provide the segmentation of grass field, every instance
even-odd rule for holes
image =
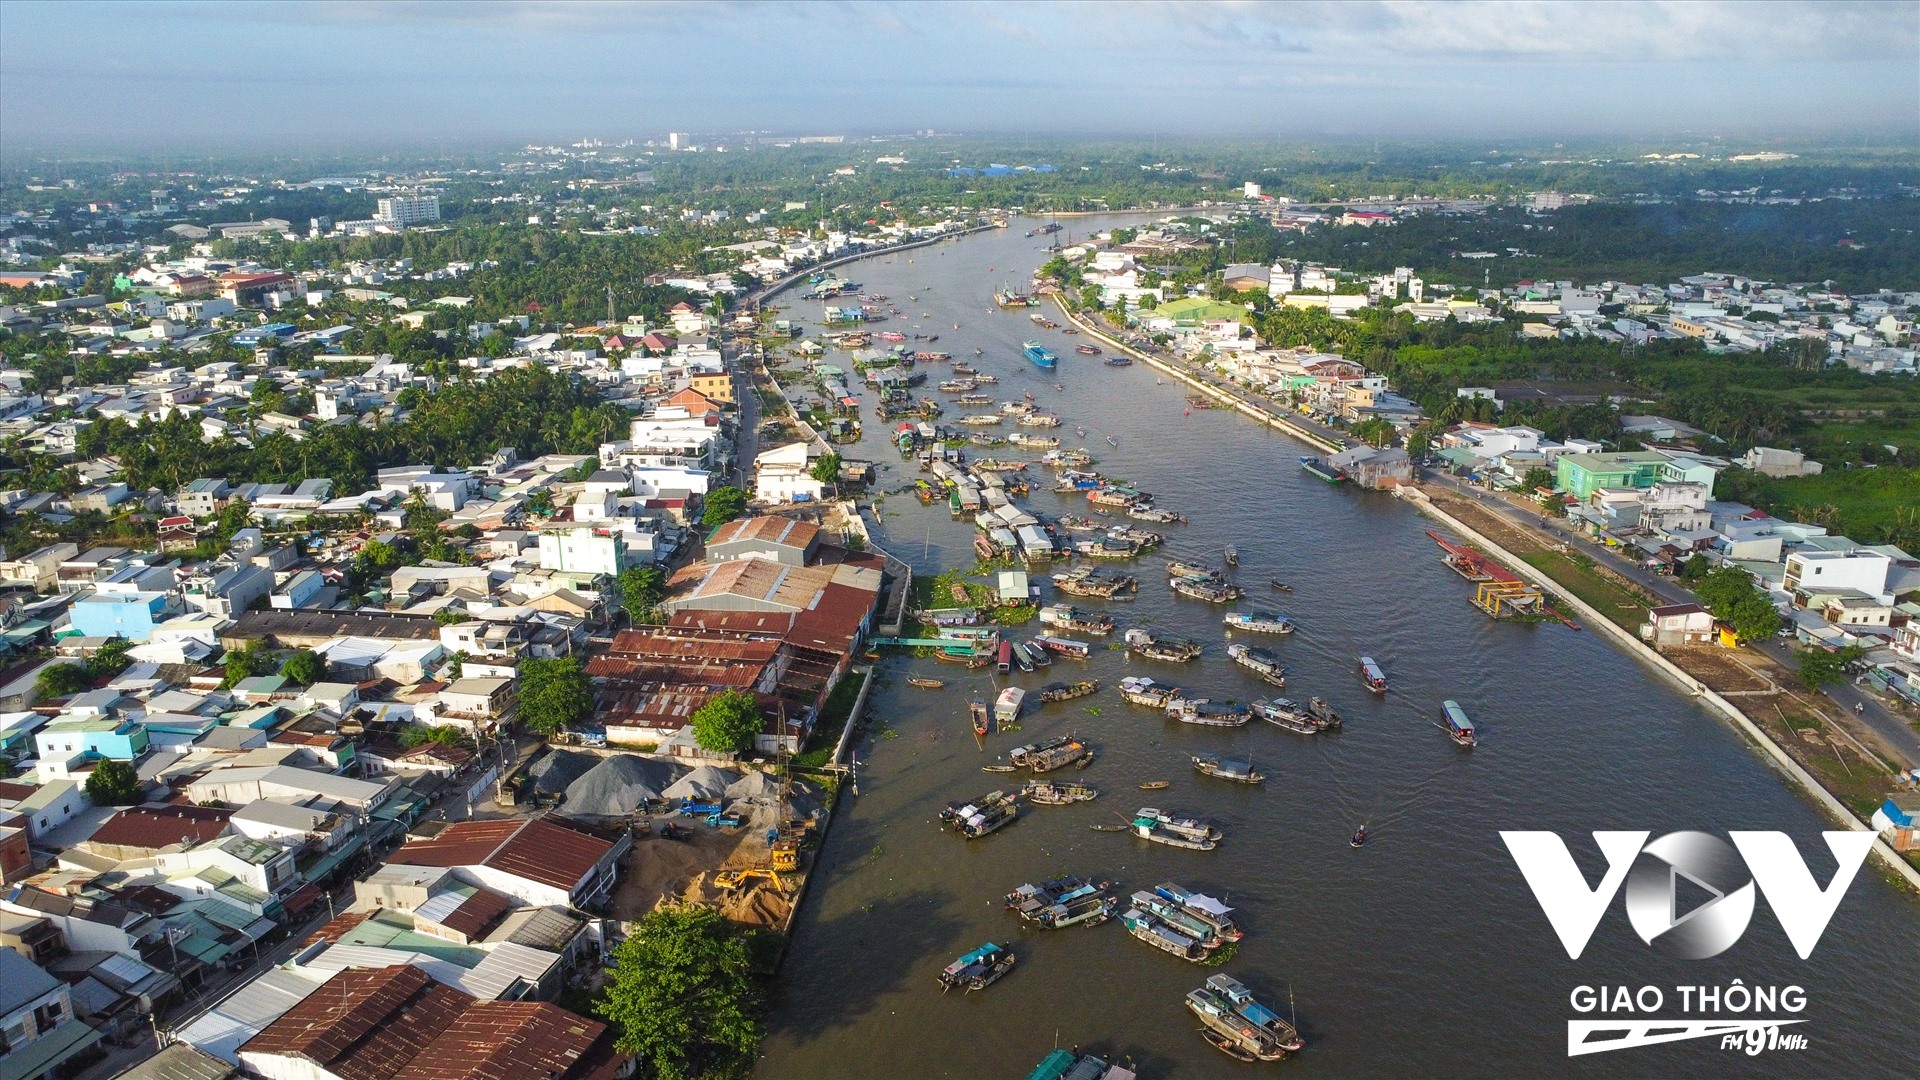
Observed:
[[[1530,565],[1551,577],[1578,597],[1624,628],[1635,631],[1643,624],[1649,605],[1638,595],[1592,569],[1590,562],[1582,557],[1573,557],[1550,551],[1523,552],[1520,557]]]

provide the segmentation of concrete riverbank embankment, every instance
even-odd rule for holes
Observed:
[[[1201,393],[1227,404],[1238,412],[1318,448],[1334,454],[1346,448],[1294,422],[1284,415],[1275,413],[1247,400],[1242,396],[1203,380],[1198,379],[1151,354],[1133,347],[1105,332],[1090,320],[1084,318],[1073,311],[1056,295],[1053,299],[1063,316],[1086,333],[1097,338],[1111,348],[1120,351],[1141,361]]]
[[[1581,616],[1585,623],[1725,717],[1814,800],[1823,811],[1850,829],[1870,829],[1743,711],[1538,569],[1439,507],[1418,488],[1404,487],[1396,491],[1421,512],[1441,522],[1525,578],[1553,594],[1561,602]],[[1920,891],[1920,871],[1881,840],[1875,842],[1874,854],[1912,888]]]

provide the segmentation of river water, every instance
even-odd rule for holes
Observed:
[[[860,747],[859,795],[839,811],[777,986],[761,1077],[1021,1077],[1055,1044],[1130,1056],[1147,1079],[1307,1071],[1321,1077],[1508,1076],[1912,1076],[1920,913],[1869,864],[1856,880],[1810,960],[1798,959],[1763,899],[1743,940],[1709,961],[1665,960],[1638,940],[1616,899],[1580,960],[1569,960],[1497,834],[1502,829],[1555,829],[1592,883],[1602,872],[1591,830],[1786,830],[1821,884],[1834,872],[1818,815],[1730,728],[1591,631],[1494,623],[1470,606],[1471,586],[1443,565],[1423,519],[1394,498],[1330,487],[1298,468],[1303,445],[1225,410],[1187,409],[1184,392],[1145,364],[1113,369],[1071,350],[1078,340],[991,305],[996,287],[1022,284],[1048,253],[1018,226],[841,268],[906,313],[876,328],[939,334],[938,347],[1001,377],[988,391],[1007,401],[1028,392],[1063,416],[1062,445],[1086,445],[1104,472],[1152,493],[1192,524],[1138,525],[1166,533],[1168,554],[1207,557],[1235,544],[1246,609],[1280,610],[1300,626],[1291,637],[1250,639],[1283,655],[1292,698],[1325,695],[1347,717],[1344,731],[1305,738],[1257,721],[1240,730],[1193,729],[1119,700],[1114,684],[1131,672],[1245,701],[1271,694],[1227,657],[1219,607],[1170,595],[1159,556],[1113,565],[1141,578],[1137,600],[1072,602],[1208,646],[1192,665],[1129,661],[1116,649],[1012,679],[1030,689],[1084,672],[1104,680],[1099,695],[1029,710],[1023,731],[974,744],[965,703],[995,693],[990,675],[897,655],[882,663],[869,710],[889,731]],[[1704,1039],[1569,1058],[1570,992],[1578,985],[1662,986],[1665,1018],[1684,1018],[1675,986],[1732,983],[1805,987],[1808,1049],[1746,1056]],[[1066,871],[1118,880],[1122,896],[1167,880],[1228,899],[1248,936],[1221,969],[1194,967],[1131,938],[1118,923],[1036,933],[1001,908],[1009,889]],[[1092,740],[1099,760],[1072,778],[1102,789],[1094,803],[1028,809],[1014,825],[970,843],[937,826],[942,806],[1021,779],[980,770],[1016,744],[1068,731]],[[1235,975],[1285,1014],[1290,997],[1308,1048],[1281,1065],[1241,1066],[1205,1045],[1181,999],[1215,969]],[[898,493],[882,500],[883,545],[925,573],[973,563],[970,524]],[[1216,818],[1228,839],[1212,853],[1171,849],[1087,826],[1118,821],[1142,804]],[[1017,951],[1018,968],[984,993],[941,995],[934,977],[947,962],[989,940]],[[896,490],[918,476],[865,411],[866,442],[849,453],[889,465],[877,487]],[[1189,754],[1250,755],[1269,781],[1251,788],[1198,776]],[[1444,698],[1458,699],[1480,725],[1477,749],[1459,750],[1433,724]],[[1364,692],[1354,670],[1362,652],[1382,662],[1393,688],[1382,700]],[[1087,515],[1085,500],[1051,493],[1039,468],[1031,509]],[[1057,373],[1044,375],[1021,358],[1020,341],[1037,336],[1062,355]],[[782,297],[815,337],[822,304]],[[903,678],[912,671],[946,678],[943,690],[915,690]],[[1346,839],[1365,820],[1372,839],[1356,851]],[[1138,791],[1149,778],[1173,781],[1166,791]],[[1077,220],[1076,236],[1115,223]],[[1294,584],[1291,596],[1269,590],[1272,577]]]

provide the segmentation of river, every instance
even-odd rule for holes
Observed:
[[[1029,710],[1023,731],[976,746],[965,717],[970,696],[992,697],[991,676],[898,655],[884,661],[868,712],[888,730],[860,747],[859,795],[839,810],[777,985],[761,1077],[1021,1077],[1055,1044],[1132,1057],[1144,1079],[1253,1074],[1202,1043],[1182,995],[1219,969],[1297,1015],[1306,1051],[1271,1069],[1332,1077],[1493,1076],[1913,1076],[1913,963],[1920,958],[1920,913],[1870,865],[1860,873],[1810,960],[1799,959],[1769,911],[1727,952],[1705,961],[1666,960],[1638,940],[1615,900],[1579,961],[1569,960],[1497,833],[1505,828],[1558,830],[1592,884],[1602,871],[1590,830],[1786,830],[1821,884],[1834,872],[1818,815],[1726,725],[1597,635],[1554,625],[1495,624],[1470,605],[1471,586],[1444,566],[1420,516],[1394,498],[1330,487],[1298,468],[1303,445],[1225,410],[1187,409],[1184,393],[1144,364],[1113,369],[1071,350],[1078,340],[991,305],[996,287],[1022,284],[1048,253],[1016,226],[840,269],[907,313],[876,328],[940,334],[937,347],[999,376],[997,399],[1032,395],[1063,416],[1062,445],[1086,445],[1104,472],[1152,493],[1192,523],[1142,526],[1167,533],[1167,553],[1207,557],[1235,544],[1248,608],[1283,611],[1300,626],[1291,637],[1250,639],[1283,655],[1291,697],[1327,696],[1347,717],[1344,731],[1305,738],[1256,721],[1242,730],[1195,729],[1121,702],[1113,684],[1131,672],[1245,701],[1270,694],[1226,656],[1220,607],[1170,596],[1158,556],[1119,565],[1142,580],[1136,601],[1073,601],[1208,646],[1202,660],[1183,666],[1128,660],[1117,650],[1012,679],[1029,688],[1086,671],[1107,687],[1093,697]],[[1664,1018],[1683,1017],[1674,987],[1735,981],[1806,988],[1807,1049],[1744,1056],[1705,1039],[1568,1058],[1569,993],[1580,984],[1665,987]],[[1001,908],[1007,890],[1063,871],[1110,876],[1124,895],[1169,880],[1227,899],[1248,935],[1220,969],[1189,965],[1131,938],[1119,924],[1035,933]],[[971,843],[938,828],[939,808],[1020,778],[980,771],[1015,744],[1066,731],[1091,739],[1099,760],[1071,777],[1102,789],[1093,803],[1028,809],[1014,825]],[[926,574],[971,562],[972,525],[896,493],[881,500],[882,544]],[[1090,828],[1146,805],[1211,816],[1229,833],[1217,852],[1181,851]],[[989,940],[1016,950],[1018,968],[984,993],[941,995],[934,976],[953,958]],[[887,425],[863,410],[867,439],[849,454],[887,464],[877,489],[897,490],[919,475],[887,445]],[[1197,776],[1189,753],[1249,755],[1270,780],[1253,788]],[[1458,699],[1479,724],[1481,745],[1462,751],[1433,726],[1443,698]],[[1359,653],[1377,657],[1393,685],[1383,700],[1364,692],[1354,672]],[[1051,493],[1041,481],[1025,504],[1045,514],[1088,513],[1084,500]],[[1039,336],[1062,355],[1057,374],[1043,374],[1020,357],[1021,340]],[[818,337],[820,306],[794,291],[778,299]],[[944,690],[912,689],[903,676],[916,671],[948,679]],[[1080,237],[1120,221],[1076,219],[1068,227]],[[1358,851],[1346,839],[1365,820],[1372,839]],[[1165,778],[1168,791],[1140,792],[1141,781]],[[1270,578],[1295,584],[1291,596],[1270,591]]]

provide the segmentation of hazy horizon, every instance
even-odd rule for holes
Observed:
[[[902,133],[930,128],[978,135],[1407,138],[1700,138],[1719,133],[1754,143],[1846,132],[1899,144],[1920,133],[1920,3],[1388,3],[1201,4],[633,3],[48,3],[8,0],[0,44],[0,135],[10,144],[107,148],[445,144],[657,137],[665,132]]]

